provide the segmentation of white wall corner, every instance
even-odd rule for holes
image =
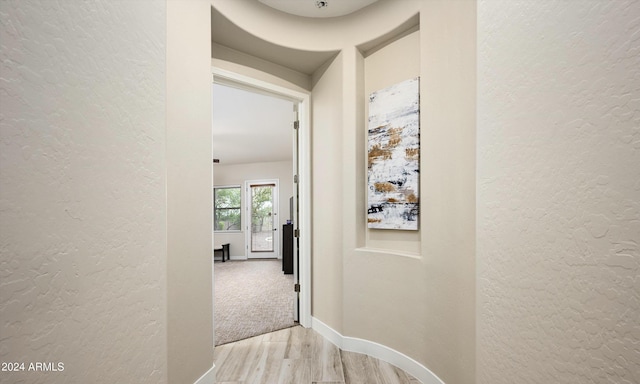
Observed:
[[[358,338],[346,337],[342,335],[321,321],[316,318],[312,317],[312,329],[316,331],[341,349],[346,351],[364,354],[386,362],[395,366],[410,374],[424,384],[445,384],[441,379],[426,367],[409,356],[378,343]]]
[[[211,368],[206,372],[197,380],[193,383],[196,384],[214,384],[215,382],[215,364],[213,364]]]

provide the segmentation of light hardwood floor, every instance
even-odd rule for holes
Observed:
[[[216,367],[216,384],[223,384],[387,384],[420,384],[418,380],[398,368],[380,360],[361,354],[343,351],[311,329],[297,326],[290,328],[216,347],[214,351],[214,360]]]

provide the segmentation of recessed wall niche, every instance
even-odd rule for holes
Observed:
[[[396,29],[393,34],[388,34],[358,47],[362,56],[362,90],[358,109],[362,111],[362,123],[359,128],[358,141],[358,149],[362,156],[358,171],[365,182],[359,190],[363,212],[360,241],[359,247],[382,250],[386,253],[410,256],[419,256],[421,248],[421,233],[424,229],[419,222],[417,231],[385,230],[367,228],[367,147],[368,137],[369,95],[374,92],[408,80],[420,77],[420,46],[419,14]],[[418,220],[424,222],[421,214]]]

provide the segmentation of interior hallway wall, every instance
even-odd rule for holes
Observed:
[[[155,384],[167,382],[166,256],[165,129],[166,5],[162,2],[145,0],[122,4],[109,1],[0,1],[0,257],[0,361],[25,363],[25,372],[0,372],[0,383],[97,383],[134,382]],[[57,372],[28,372],[30,362],[51,362]]]
[[[212,132],[212,119],[210,17],[210,1],[206,0],[172,1],[167,1],[167,57],[166,80],[167,88],[166,111],[167,130],[166,153],[167,175],[167,297],[168,378],[170,383],[193,383],[206,373],[209,381],[213,365],[213,260],[212,256],[213,224],[212,216],[213,158],[211,142]]]
[[[475,1],[458,0],[424,1],[421,16],[421,59],[423,107],[424,113],[421,138],[422,145],[421,154],[428,154],[421,160],[424,191],[421,196],[423,221],[422,251],[425,268],[427,314],[423,323],[416,325],[427,328],[424,349],[427,363],[447,383],[475,383],[475,367],[476,320],[475,303],[476,281],[475,277],[476,247],[475,208],[476,140],[476,32],[477,10]]]
[[[640,383],[640,155],[640,4],[636,1],[570,1],[548,2],[482,0],[479,4],[478,27],[478,173],[477,219],[478,235],[478,383],[489,384],[523,382],[548,383]]]
[[[213,0],[214,7],[241,28],[270,42],[296,49],[342,52],[325,71],[312,75],[313,153],[313,310],[313,316],[345,336],[357,337],[382,344],[414,358],[448,383],[472,383],[475,379],[475,165],[476,4],[471,1],[382,0],[358,13],[335,19],[300,19],[246,0]],[[421,222],[420,244],[410,258],[366,241],[366,185],[364,64],[363,55],[356,47],[385,35],[420,13],[419,71],[422,81],[422,99]],[[402,57],[394,65],[403,66]]]
[[[325,322],[339,332],[343,333],[343,314],[342,307],[343,295],[342,250],[343,224],[340,216],[343,208],[341,174],[339,170],[343,163],[341,131],[335,128],[342,127],[342,92],[343,76],[342,71],[343,57],[341,53],[326,70],[312,90],[312,144],[314,149],[312,155],[312,275],[312,316]]]
[[[420,231],[381,230],[369,229],[361,223],[366,220],[366,210],[353,216],[356,226],[364,235],[352,237],[359,240],[355,245],[357,252],[344,258],[344,291],[354,293],[344,295],[345,333],[351,336],[366,339],[378,329],[379,324],[369,321],[369,317],[379,309],[384,307],[385,321],[389,325],[385,331],[379,334],[376,341],[387,346],[396,345],[397,341],[404,339],[406,347],[411,344],[407,341],[412,337],[406,330],[415,328],[414,321],[424,321],[426,314],[426,305],[413,305],[414,300],[423,300],[425,293],[426,284],[414,284],[424,276],[424,265],[421,259],[421,233],[423,225],[419,225]],[[389,44],[362,58],[362,67],[359,71],[363,81],[363,88],[358,97],[365,118],[369,112],[368,100],[371,93],[401,82],[418,77],[420,73],[420,32],[416,31]],[[366,151],[368,126],[368,122],[354,130],[357,146],[361,148],[360,155],[355,162],[360,166],[358,170],[363,176],[362,187],[353,194],[358,197],[354,203],[366,208],[367,196],[366,185],[367,159],[362,157]],[[411,285],[413,292],[390,288],[405,285]],[[416,342],[415,349],[422,348]],[[374,280],[370,276],[379,276]],[[425,158],[430,157],[423,152]],[[420,190],[419,196],[425,191]]]
[[[244,164],[228,165],[218,164],[214,166],[215,171],[214,186],[224,186],[237,185],[242,187],[242,197],[243,207],[246,197],[244,188],[246,180],[279,179],[279,212],[276,236],[282,236],[282,226],[289,218],[289,199],[293,194],[293,161],[279,161],[277,162],[267,162]],[[230,256],[246,256],[245,228],[240,232],[227,233],[221,232],[215,232],[215,244],[230,243]],[[243,229],[248,221],[245,210],[243,210]],[[282,253],[282,245],[280,240],[280,257]]]
[[[375,341],[412,357],[420,362],[446,383],[473,383],[475,379],[475,88],[476,81],[475,42],[476,7],[473,1],[418,1],[401,3],[406,11],[412,4],[420,15],[420,30],[399,40],[364,58],[365,87],[368,91],[419,75],[421,92],[420,211],[420,230],[418,234],[401,231],[375,231],[366,229],[366,212],[353,211],[350,227],[356,227],[355,233],[345,230],[344,275],[344,333],[350,336]],[[366,183],[366,158],[364,152],[362,157],[342,166],[358,184]],[[344,193],[345,206],[361,206],[367,201],[365,188]],[[356,148],[366,146],[366,128],[356,124],[354,129],[348,125],[343,126],[343,132],[355,129],[357,135]],[[365,103],[369,96],[365,94],[357,98]],[[364,240],[358,235],[358,231],[365,231]],[[393,2],[379,4],[393,6]]]

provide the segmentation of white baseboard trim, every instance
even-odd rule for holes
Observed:
[[[370,341],[362,339],[350,337],[345,337],[321,321],[312,317],[312,329],[319,333],[341,349],[347,351],[365,354],[391,364],[401,369],[410,374],[424,384],[445,384],[441,379],[426,367],[410,357],[402,353],[380,344]]]
[[[239,255],[235,256],[231,255],[228,260],[235,261],[245,261],[250,259],[247,256],[243,255]],[[214,261],[221,261],[223,257],[219,256],[215,256],[214,259]],[[282,260],[281,256],[277,258],[270,258],[270,260]]]
[[[241,256],[231,256],[225,261],[242,261],[247,260],[249,259],[245,256],[239,255]],[[214,261],[222,261],[221,255],[216,257],[214,257]]]
[[[194,384],[215,384],[215,363],[210,369],[197,380]]]

